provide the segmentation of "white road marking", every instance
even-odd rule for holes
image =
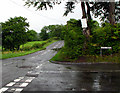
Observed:
[[[6,66],[7,65],[13,64],[13,62],[5,64],[2,64]]]
[[[15,88],[10,89],[13,91],[15,91]]]
[[[32,73],[32,71],[27,72],[30,73]]]
[[[19,79],[23,79],[25,77],[19,77]]]
[[[4,87],[0,89],[0,93],[2,93],[8,90],[8,88]]]
[[[22,79],[15,79],[14,82],[18,82]]]
[[[16,88],[15,92],[21,92],[23,89],[24,88]]]
[[[36,67],[37,69],[41,67],[43,64],[41,64]]]
[[[55,48],[57,47],[52,47]]]
[[[28,82],[28,83],[32,82],[33,79],[28,79],[24,82]]]
[[[36,77],[29,77],[29,79],[34,79]]]
[[[43,54],[40,55],[44,55],[48,52],[44,52]]]
[[[30,83],[23,83],[19,86],[21,87],[25,87]]]
[[[39,72],[48,73],[58,73],[71,72],[82,72],[80,71],[41,71]]]
[[[5,86],[8,86],[9,87],[14,85],[16,83],[14,82],[10,82],[10,83]]]
[[[49,53],[51,50],[48,50]]]
[[[41,66],[38,66],[35,68],[39,68]]]
[[[44,64],[41,64],[38,66],[42,66]]]
[[[48,50],[44,52],[40,55],[45,55],[47,53],[51,51],[52,50]]]
[[[31,57],[34,58],[36,57]]]

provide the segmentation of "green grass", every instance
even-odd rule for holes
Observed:
[[[119,53],[115,53],[117,54],[113,54],[111,57],[111,55],[105,56],[88,56],[87,61],[90,62],[115,62],[120,63],[120,54]]]
[[[28,46],[32,46],[36,43],[40,43],[41,44],[47,42],[45,41],[31,41],[33,42],[28,42],[25,44],[20,46],[20,48]]]
[[[87,59],[86,62],[116,62],[116,63],[120,63],[120,52],[119,53],[114,54],[111,56],[111,55],[108,55],[108,56],[102,56],[102,57],[97,55],[95,56],[93,55],[91,56],[91,55],[85,56],[85,58]],[[60,62],[63,61],[63,62],[66,62],[66,61],[71,61],[71,62],[81,62],[81,61],[79,61],[80,59],[68,59],[68,58],[65,58],[65,56],[62,54],[61,50],[52,59],[50,59],[50,61],[60,61]],[[77,61],[78,60],[78,61]]]
[[[57,54],[52,58],[51,57],[50,61],[58,61],[65,62],[72,61],[70,62],[77,60],[75,59],[69,59],[64,56],[64,54],[62,54],[62,50],[59,50]]]
[[[0,49],[2,49],[2,46],[0,46]]]
[[[52,40],[52,41],[47,43],[42,47],[37,49],[33,49],[29,51],[13,51],[15,52],[9,51],[5,51],[1,53],[0,54],[0,59],[5,59],[9,58],[22,56],[36,52],[44,49],[49,45],[57,41],[58,40]],[[47,41],[32,41],[34,42],[29,42],[23,45],[26,46],[31,46],[35,44],[36,43],[41,43],[41,44]]]

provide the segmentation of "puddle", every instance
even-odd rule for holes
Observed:
[[[66,67],[66,69],[73,69],[70,67]]]
[[[99,72],[94,79],[93,86],[92,86],[94,90],[99,91],[101,90],[101,83],[100,85],[101,74]]]
[[[32,68],[34,66],[21,66],[18,68]]]
[[[78,73],[77,75],[76,82],[77,86],[82,87],[84,87],[86,89],[92,91],[90,90],[95,91],[115,91],[119,90],[120,92],[120,73],[116,72],[100,72],[96,73],[92,72],[93,73],[89,72],[81,72],[83,73]]]
[[[39,73],[27,73],[26,76],[29,77],[38,77]]]

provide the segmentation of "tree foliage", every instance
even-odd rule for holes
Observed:
[[[20,16],[21,17],[16,17],[8,19],[9,20],[3,23],[1,23],[2,27],[2,47],[6,49],[15,50],[15,49],[19,50],[20,46],[21,45],[25,43],[26,43],[27,39],[27,33],[26,32],[29,26],[29,23],[26,22],[27,18],[22,17]]]
[[[120,24],[119,23],[114,25],[114,26],[108,23],[103,23],[105,24],[101,26],[103,27],[98,27],[95,29],[93,29],[93,35],[91,37],[91,45],[88,47],[91,49],[89,49],[91,53],[89,54],[100,54],[100,47],[112,47],[112,54],[113,53],[115,53],[119,51],[120,49],[120,41],[119,43],[120,39]],[[106,53],[102,53],[105,54],[109,54],[111,51],[107,50]]]
[[[109,5],[112,3],[114,3],[114,2],[92,2],[92,5],[91,10],[95,17],[101,16],[99,17],[101,17],[101,21],[105,21],[103,22],[108,21],[109,23],[110,19],[112,19],[110,16],[110,12],[114,9],[110,9],[113,8]],[[116,22],[120,22],[120,14],[119,16],[120,12],[120,6],[119,2],[115,2],[115,8],[114,13],[115,20]]]
[[[64,25],[48,25],[50,26],[46,26],[42,28],[40,35],[41,39],[46,40],[46,39],[56,37],[60,39],[64,39],[64,33],[65,29]]]
[[[41,33],[39,33],[41,39],[43,40],[47,40],[49,37],[47,31],[48,31],[47,26],[46,26],[42,28]]]
[[[28,30],[27,32],[28,40],[26,41],[34,41],[38,40],[37,33],[36,31],[32,30]]]
[[[0,45],[2,45],[2,27],[0,23]]]
[[[80,20],[70,19],[71,20],[67,21],[66,29],[64,43],[65,41],[65,47],[64,45],[63,53],[66,57],[71,58],[77,58],[81,55],[83,54],[83,46],[85,38],[85,37],[82,32],[82,29],[80,23],[81,25],[81,21]]]

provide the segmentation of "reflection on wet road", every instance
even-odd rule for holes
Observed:
[[[114,91],[117,93],[119,90],[120,92],[120,64],[58,64],[50,63],[49,60],[58,52],[53,50],[55,48],[61,48],[64,44],[64,42],[63,41],[59,41],[57,42],[56,42],[47,47],[46,50],[39,51],[35,53],[21,57],[12,58],[4,60],[3,61],[3,80],[2,89],[0,89],[0,91],[17,92],[32,91],[36,92],[34,91]]]

